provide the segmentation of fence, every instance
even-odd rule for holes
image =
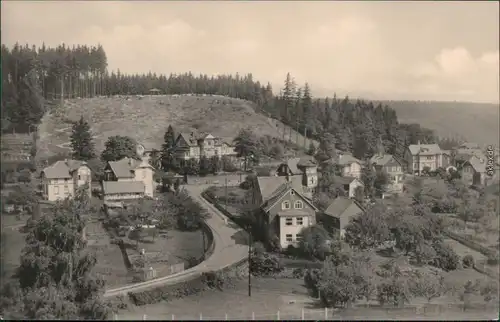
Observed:
[[[361,305],[346,309],[333,309],[329,308],[311,309],[298,308],[266,313],[258,312],[251,312],[240,314],[225,313],[221,316],[212,316],[201,313],[176,314],[162,315],[155,316],[146,314],[131,316],[118,316],[118,314],[114,314],[113,319],[157,320],[336,320],[347,319],[351,317],[357,320],[366,319],[405,318],[432,317],[436,319],[444,314],[456,314],[448,317],[458,319],[467,315],[473,318],[480,319],[489,319],[493,317],[497,317],[498,306],[483,304],[478,304],[464,310],[463,304],[431,304],[427,303],[419,306],[415,305],[409,305],[404,307],[376,306]]]

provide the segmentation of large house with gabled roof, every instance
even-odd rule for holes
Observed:
[[[146,196],[153,198],[155,187],[153,179],[154,169],[149,163],[147,157],[143,157],[141,161],[133,158],[125,157],[120,160],[108,162],[105,168],[105,179],[102,184],[104,201],[135,199],[142,198]]]
[[[420,175],[425,168],[429,168],[429,171],[434,171],[441,167],[446,168],[449,164],[450,160],[450,156],[448,152],[441,150],[438,144],[421,144],[419,140],[418,144],[408,146],[404,154],[404,159],[406,163],[408,173]]]
[[[293,177],[289,176],[277,176],[272,177],[258,177],[254,193],[255,195],[255,204],[259,205],[256,214],[260,229],[268,240],[277,237],[282,248],[290,246],[298,246],[302,238],[301,231],[305,228],[315,224],[317,208],[313,204],[311,199],[307,198],[303,193],[302,178],[297,176]]]
[[[383,153],[378,153],[373,155],[369,162],[373,167],[377,171],[383,171],[387,176],[388,181],[384,188],[385,192],[390,193],[400,193],[403,191],[404,175],[403,162],[398,159],[392,155]]]
[[[209,133],[181,132],[175,140],[174,147],[174,154],[177,159],[182,160],[199,159],[202,157],[210,158],[216,156],[220,157],[225,156],[232,157],[236,157],[237,153],[235,151],[234,146],[229,142],[231,141],[222,138],[216,137]]]
[[[91,185],[92,181],[90,168],[85,161],[71,160],[66,159],[62,161],[58,161],[42,170],[41,174],[42,186],[42,193],[45,198],[50,201],[55,201],[73,197],[77,188],[87,184],[89,196],[91,195]]]

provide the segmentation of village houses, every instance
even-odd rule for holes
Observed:
[[[144,147],[138,146],[138,155],[141,160],[125,157],[120,160],[108,162],[104,170],[105,177],[102,183],[103,193],[105,201],[136,199],[146,197],[153,198],[154,194],[155,186],[153,178],[154,168],[150,165],[148,155],[143,155]]]
[[[441,167],[446,168],[450,161],[450,157],[448,152],[444,151],[436,144],[420,144],[420,140],[417,145],[409,145],[406,150],[404,156],[408,172],[412,174],[421,175],[423,170],[427,168],[430,171],[434,171]]]
[[[341,176],[348,177],[353,177],[361,180],[362,172],[363,162],[360,160],[354,157],[351,153],[342,151],[337,151],[337,156],[334,157],[326,161],[325,163],[330,164],[337,166],[340,172]]]
[[[198,159],[205,157],[209,158],[214,156],[218,156],[220,157],[225,156],[233,158],[236,158],[237,154],[235,151],[234,146],[226,140],[219,138],[207,133],[198,134],[194,132],[188,133],[180,133],[177,137],[174,144],[174,154],[177,159],[183,161],[183,160]]]
[[[379,153],[373,155],[369,162],[373,166],[376,171],[382,171],[387,174],[388,182],[384,188],[385,192],[390,193],[401,193],[403,190],[404,177],[403,166],[402,162],[395,157],[389,154]]]
[[[58,161],[42,170],[41,174],[42,186],[42,193],[45,199],[51,201],[55,201],[73,197],[77,188],[83,186],[87,185],[89,194],[90,197],[91,193],[91,185],[92,181],[91,174],[91,170],[86,162],[82,161],[65,159],[64,161]]]
[[[472,155],[466,160],[460,163],[457,169],[461,175],[462,179],[469,185],[485,185],[487,182],[486,164],[486,160],[475,155]]]

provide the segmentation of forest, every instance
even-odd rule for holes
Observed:
[[[435,143],[438,139],[432,130],[424,128],[417,124],[399,124],[395,110],[381,104],[362,100],[353,100],[348,97],[338,99],[334,93],[331,98],[315,98],[311,96],[311,87],[306,83],[299,86],[288,73],[281,89],[275,93],[270,83],[262,83],[254,79],[251,73],[245,74],[211,76],[191,73],[165,75],[153,73],[129,75],[118,71],[109,71],[107,67],[107,58],[104,48],[100,45],[93,46],[81,45],[71,47],[63,44],[54,48],[43,45],[40,47],[16,44],[12,48],[2,45],[2,114],[1,118],[2,133],[27,133],[39,124],[44,113],[64,99],[119,95],[148,95],[151,89],[158,89],[164,94],[203,94],[222,95],[252,101],[256,111],[279,120],[293,128],[297,128],[311,138],[332,141],[337,149],[352,152],[356,157],[364,159],[371,156],[381,141],[387,153],[394,154],[401,157],[406,146],[418,143]],[[449,140],[444,140],[445,145],[455,144]]]

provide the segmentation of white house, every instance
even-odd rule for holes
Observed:
[[[43,195],[47,200],[52,201],[61,200],[69,197],[73,197],[77,188],[86,184],[88,184],[88,189],[89,197],[91,194],[91,184],[92,180],[91,175],[91,170],[86,162],[77,160],[66,160],[62,161],[58,161],[42,170],[41,174]]]

